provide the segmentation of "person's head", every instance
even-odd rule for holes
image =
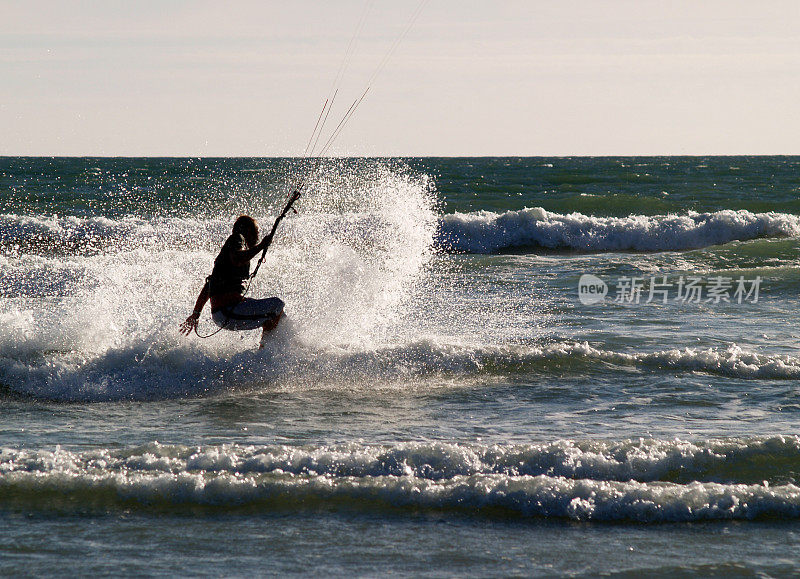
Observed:
[[[258,227],[256,222],[252,217],[245,215],[241,215],[235,222],[233,226],[233,233],[242,235],[250,247],[252,247],[258,243]]]

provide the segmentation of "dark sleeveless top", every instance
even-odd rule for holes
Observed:
[[[250,274],[250,266],[249,262],[239,266],[233,264],[231,255],[232,251],[241,251],[249,248],[242,234],[235,233],[229,236],[215,260],[213,269],[209,281],[209,295],[214,296],[233,293],[244,294],[246,287],[246,282]]]

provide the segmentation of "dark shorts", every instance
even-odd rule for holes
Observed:
[[[220,309],[212,314],[212,318],[216,325],[224,329],[240,331],[257,329],[281,315],[285,305],[283,301],[276,297],[261,299],[245,298],[238,304]]]

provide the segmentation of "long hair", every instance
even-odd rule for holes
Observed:
[[[256,222],[253,218],[247,215],[240,215],[236,220],[233,226],[233,230],[232,230],[234,234],[240,234],[246,237],[248,232],[258,231],[258,228]]]

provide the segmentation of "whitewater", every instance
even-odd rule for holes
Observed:
[[[237,215],[249,213],[268,229],[305,165],[298,159],[0,159],[0,520],[0,553],[14,562],[24,550],[56,544],[33,572],[54,573],[63,559],[86,573],[118,568],[145,574],[188,572],[135,536],[147,528],[153,544],[183,541],[187,559],[212,573],[280,573],[306,570],[300,552],[334,576],[394,571],[413,575],[797,573],[793,539],[800,516],[800,413],[797,284],[800,280],[800,210],[796,198],[797,157],[655,158],[342,159],[324,163],[277,235],[249,295],[284,299],[287,317],[261,351],[257,332],[184,337],[177,332]],[[703,299],[637,302],[608,298],[592,305],[579,300],[579,281],[585,273],[618,287],[621,280],[699,279]],[[758,300],[706,300],[716,278],[761,280]],[[109,553],[109,563],[78,557],[87,541]],[[227,555],[244,551],[259,554],[225,565]],[[206,312],[200,334],[215,330]],[[129,550],[147,550],[147,563]],[[772,540],[759,556],[749,551]]]

